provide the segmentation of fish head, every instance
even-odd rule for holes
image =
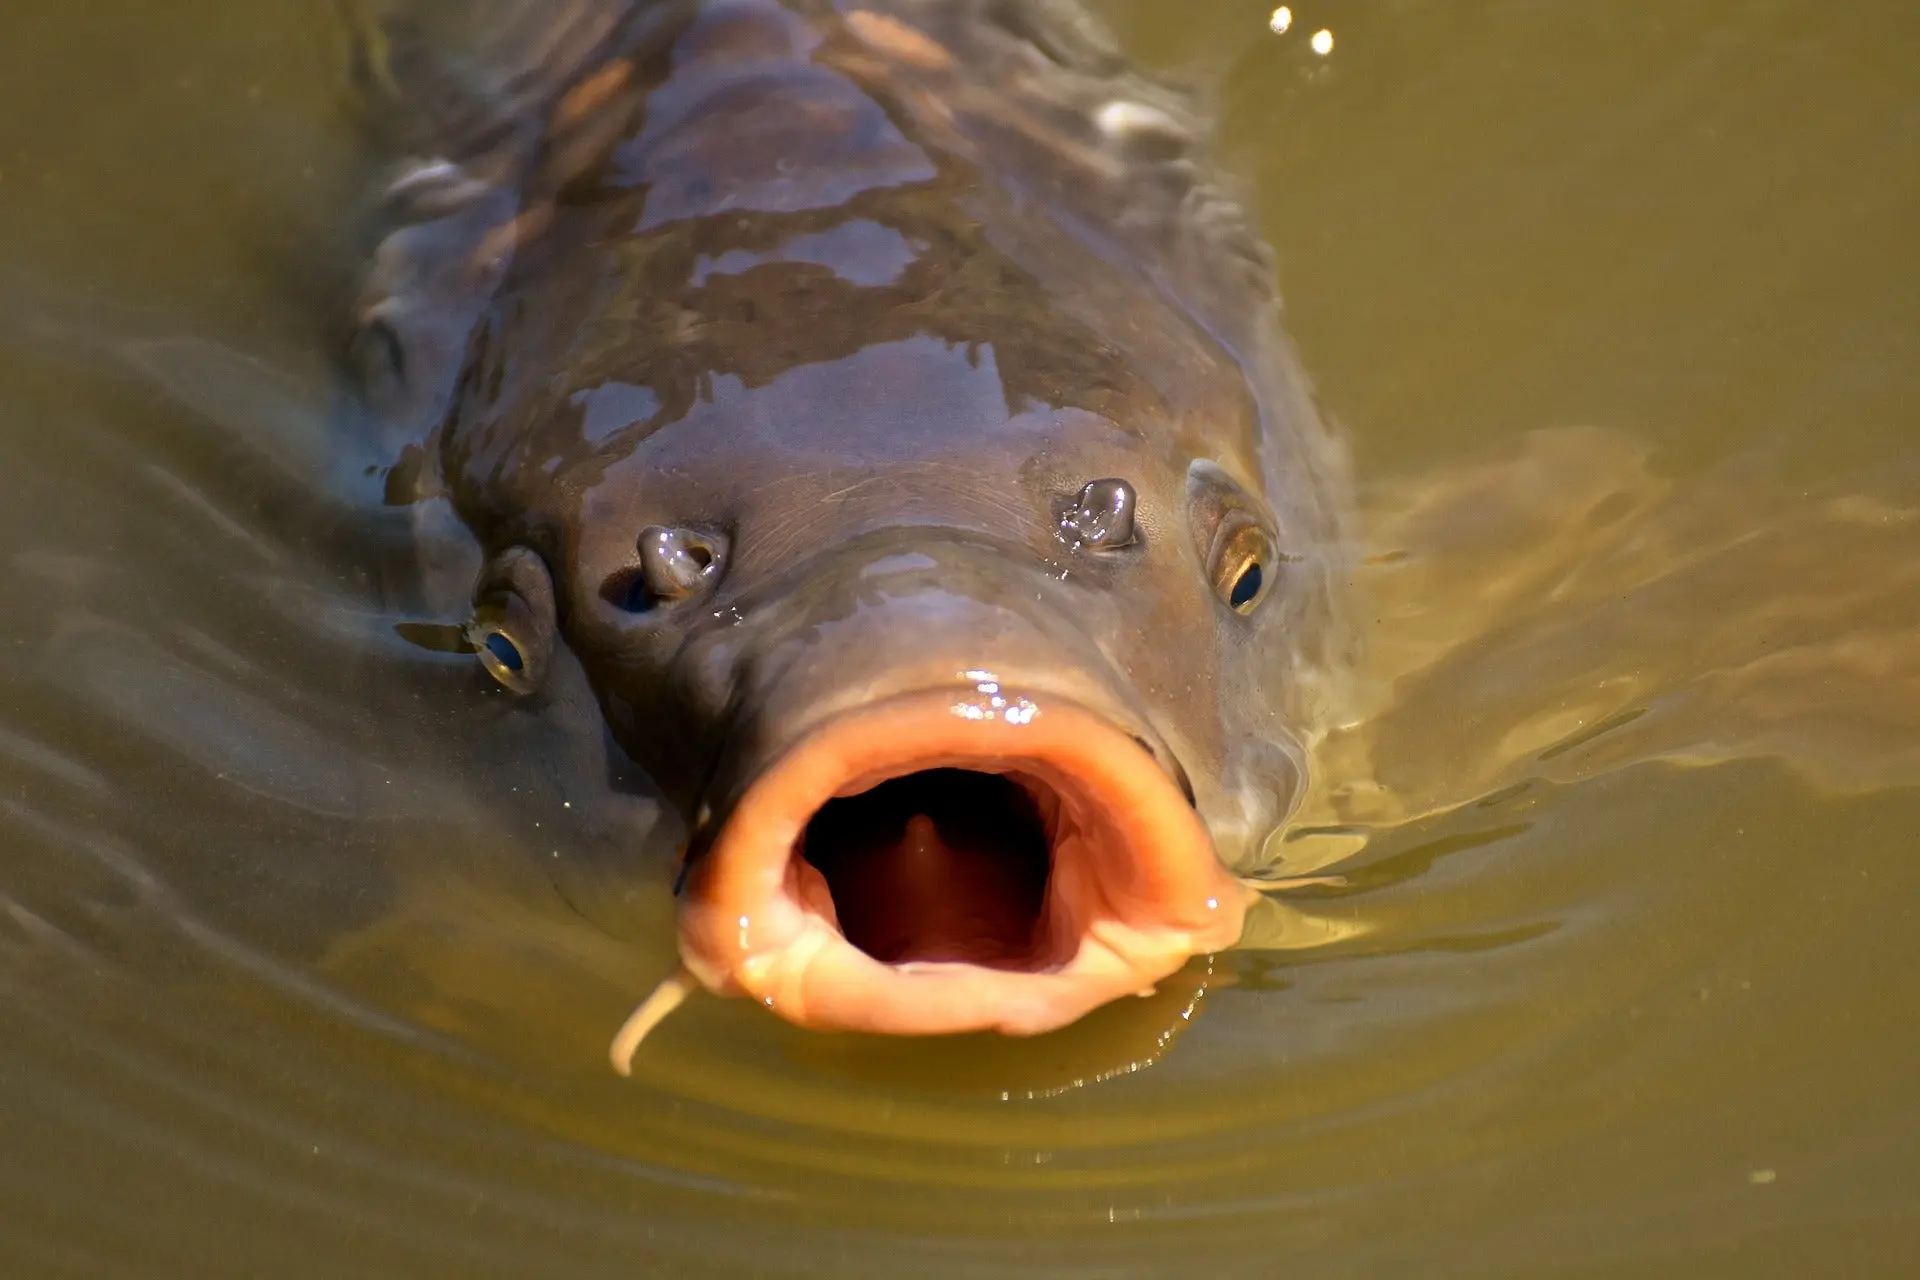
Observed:
[[[539,652],[563,642],[581,658],[615,737],[687,814],[692,834],[681,892],[681,955],[709,988],[748,995],[799,1025],[901,1033],[1051,1030],[1118,996],[1146,992],[1190,958],[1232,945],[1251,895],[1232,867],[1296,802],[1303,769],[1282,688],[1290,629],[1312,627],[1316,584],[1290,561],[1282,522],[1261,493],[1255,402],[1233,378],[1178,408],[1138,387],[1109,397],[1033,397],[1013,384],[1001,346],[908,333],[758,380],[718,373],[668,421],[581,449],[597,405],[624,399],[623,419],[660,401],[620,378],[575,385],[549,402],[558,435],[551,465],[466,463],[517,487],[496,501],[516,532],[481,582],[480,654],[510,684],[530,685]]]
[[[691,833],[680,888],[681,957],[708,988],[748,995],[800,1025],[898,1032],[1047,1031],[1236,941],[1250,893],[1240,878],[1299,798],[1313,671],[1323,668],[1338,543],[1328,445],[1273,321],[1269,264],[1225,199],[1141,120],[1177,121],[1157,108],[1027,116],[1005,110],[1006,63],[974,39],[1024,58],[1020,32],[962,24],[938,38],[877,15],[816,26],[772,4],[711,5],[560,104],[616,103],[611,125],[544,145],[542,199],[484,242],[488,291],[436,449],[457,509],[493,556],[475,598],[479,658],[510,688],[536,691],[544,655],[565,644],[591,681],[611,735],[680,809]]]

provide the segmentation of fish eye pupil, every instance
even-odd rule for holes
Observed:
[[[1256,560],[1248,563],[1242,570],[1233,585],[1229,597],[1229,605],[1236,610],[1245,609],[1257,598],[1262,588],[1264,575],[1260,563]]]
[[[492,631],[483,642],[485,648],[504,669],[511,672],[518,673],[524,670],[524,660],[518,646],[502,632]]]

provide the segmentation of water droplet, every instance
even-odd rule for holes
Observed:
[[[1271,14],[1268,25],[1271,31],[1276,34],[1283,34],[1291,27],[1293,16],[1289,7],[1282,6],[1275,9]]]
[[[1334,46],[1334,37],[1330,30],[1322,28],[1313,35],[1310,42],[1312,50],[1318,55],[1323,57],[1330,54]]]

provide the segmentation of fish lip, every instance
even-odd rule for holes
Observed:
[[[902,694],[830,717],[778,755],[746,786],[686,878],[679,917],[679,948],[686,969],[714,993],[747,996],[800,1027],[916,1035],[992,1030],[1021,1036],[1055,1029],[1120,996],[1144,993],[1195,955],[1220,950],[1237,940],[1252,893],[1219,864],[1209,834],[1175,779],[1135,733],[1065,697],[1000,691],[997,707],[968,688]],[[826,801],[911,773],[943,766],[1040,779],[1054,794],[1068,819],[1054,843],[1041,921],[1049,941],[1030,965],[1008,969],[950,960],[885,963],[862,952],[841,933],[825,880],[798,852],[807,824]]]

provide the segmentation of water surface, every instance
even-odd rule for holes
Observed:
[[[1288,871],[1322,879],[1279,896],[1252,948],[1199,963],[1160,995],[1036,1042],[895,1043],[802,1034],[740,1003],[697,1001],[650,1040],[631,1082],[605,1070],[606,1035],[671,960],[666,886],[603,856],[623,812],[459,657],[410,644],[395,628],[454,607],[385,589],[407,534],[372,506],[362,460],[331,451],[333,315],[353,275],[352,214],[367,176],[342,112],[330,5],[14,1],[0,52],[0,532],[10,603],[0,622],[0,1269],[10,1276],[835,1275],[1904,1275],[1920,1264],[1920,462],[1919,17],[1900,0],[1301,4],[1281,37],[1260,5],[1131,1],[1108,10],[1142,59],[1210,81],[1280,257],[1291,330],[1355,453],[1372,559],[1358,584],[1374,631],[1352,723],[1326,745],[1327,782],[1285,848]]]

